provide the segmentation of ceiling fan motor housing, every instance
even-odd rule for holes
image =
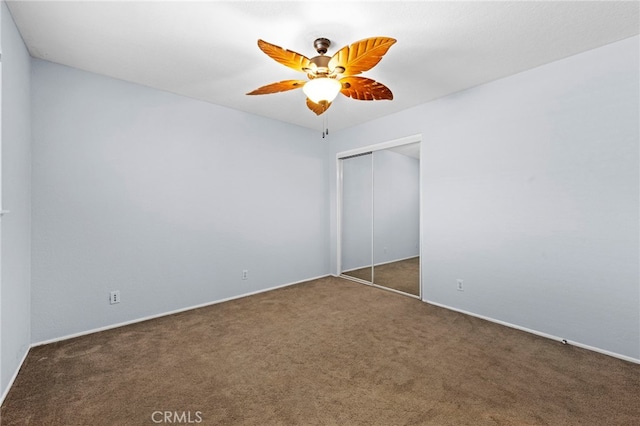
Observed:
[[[332,57],[321,55],[310,59],[311,64],[316,65],[312,69],[312,73],[317,76],[320,75],[328,75],[333,71],[329,69],[329,63]]]
[[[334,78],[336,74],[342,74],[345,70],[345,68],[341,66],[337,66],[333,69],[329,67],[329,65],[331,58],[325,55],[331,43],[329,39],[325,38],[319,38],[314,41],[314,46],[320,55],[310,59],[311,64],[316,65],[312,72],[312,75],[316,76],[326,76],[330,75]]]

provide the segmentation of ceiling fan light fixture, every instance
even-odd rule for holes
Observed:
[[[323,101],[332,102],[336,97],[342,88],[342,84],[334,78],[320,77],[307,81],[303,87],[303,91],[308,98],[313,102],[318,104]]]
[[[372,37],[355,42],[342,48],[332,56],[325,55],[331,43],[328,39],[322,38],[316,39],[314,46],[320,55],[310,58],[259,39],[258,47],[273,60],[294,70],[307,74],[309,81],[299,80],[285,80],[263,86],[246,94],[249,95],[259,95],[277,93],[302,88],[307,97],[306,104],[309,109],[318,116],[325,113],[339,93],[349,98],[366,101],[381,100],[393,100],[393,95],[390,89],[383,84],[369,78],[357,76],[363,72],[367,71],[378,64],[387,51],[397,41],[389,37]]]

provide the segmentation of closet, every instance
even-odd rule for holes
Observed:
[[[338,156],[340,221],[339,262],[341,275],[346,278],[420,298],[420,142],[389,147],[367,150],[349,155]]]

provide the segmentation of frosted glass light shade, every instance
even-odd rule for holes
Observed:
[[[310,100],[315,103],[319,103],[322,101],[332,102],[340,91],[342,86],[335,78],[321,77],[320,78],[316,78],[309,81],[303,86],[303,91]]]

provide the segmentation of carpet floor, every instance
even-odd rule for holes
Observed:
[[[373,282],[378,285],[407,293],[413,295],[420,296],[419,286],[420,282],[419,271],[419,257],[415,257],[408,259],[375,266],[373,275],[374,277]],[[367,281],[371,281],[371,267],[345,272],[344,274]]]
[[[165,415],[175,424],[234,425],[637,425],[640,418],[640,366],[423,303],[418,300],[332,276],[281,289],[39,347],[32,349],[1,409],[1,425],[150,425],[167,422]]]

